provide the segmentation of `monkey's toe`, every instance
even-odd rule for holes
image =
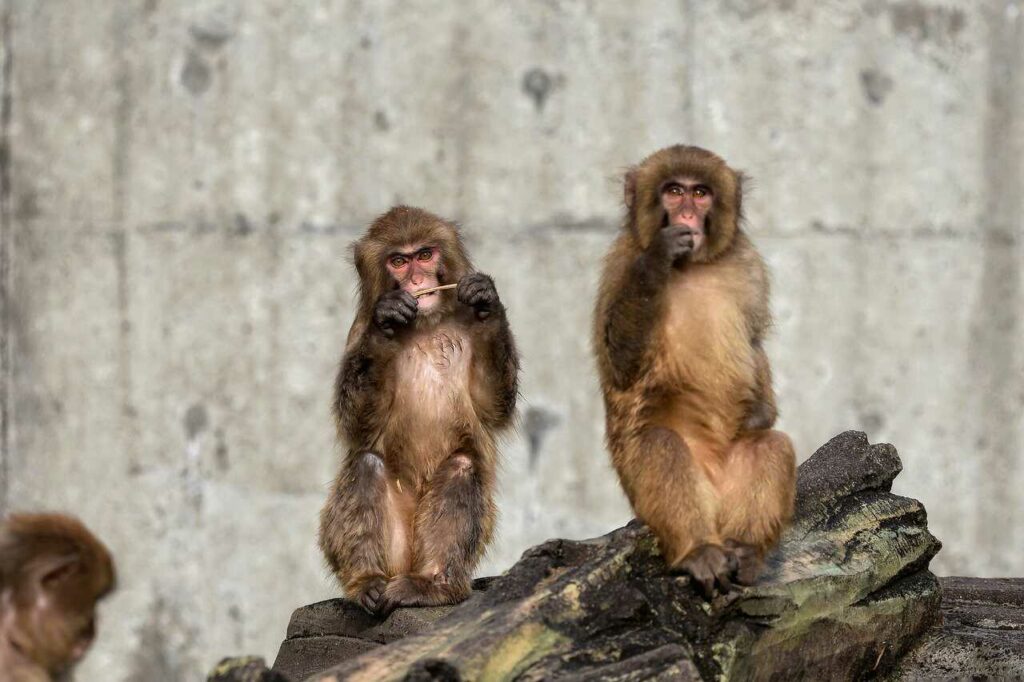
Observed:
[[[736,583],[744,586],[753,584],[759,576],[763,567],[763,561],[757,547],[753,545],[730,539],[725,542],[725,549],[732,565],[732,574]]]
[[[381,617],[386,617],[395,608],[395,604],[385,597],[385,589],[388,581],[384,578],[377,578],[367,584],[363,591],[359,596],[357,600],[360,605],[371,614]]]
[[[733,587],[731,575],[734,571],[729,554],[719,545],[706,544],[695,549],[682,561],[674,568],[674,572],[682,573],[690,576],[692,582],[707,600],[714,596],[716,585],[723,594],[731,591]]]

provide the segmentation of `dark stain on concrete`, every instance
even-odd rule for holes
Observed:
[[[215,460],[217,468],[221,473],[225,473],[229,471],[231,467],[229,456],[229,451],[225,439],[225,435],[222,429],[219,428],[214,431],[216,445],[214,450]]]
[[[893,80],[883,72],[873,68],[871,69],[862,70],[860,74],[861,85],[865,96],[870,103],[876,106],[881,105],[893,88]]]
[[[195,96],[199,96],[208,90],[211,84],[212,78],[210,67],[199,53],[194,50],[189,50],[180,75],[181,82],[186,89]]]
[[[249,236],[253,231],[253,225],[245,215],[241,213],[236,213],[234,217],[234,234],[241,236]]]
[[[522,90],[533,100],[535,107],[538,112],[542,111],[545,104],[556,84],[556,80],[553,76],[543,69],[539,67],[534,67],[525,73],[522,80]]]
[[[194,20],[189,27],[189,33],[195,44],[202,49],[213,51],[221,49],[237,34],[237,28],[240,22],[240,13],[244,3],[215,5],[211,10],[204,12],[202,16]]]
[[[201,404],[195,404],[188,408],[184,417],[183,423],[186,434],[189,440],[192,440],[208,428],[209,424],[209,418],[205,407]]]
[[[963,9],[940,6],[930,6],[916,0],[895,3],[888,8],[893,29],[898,34],[903,35],[919,42],[929,42],[944,43],[956,40],[965,27],[967,20]]]
[[[382,132],[386,132],[390,130],[391,127],[390,122],[385,112],[380,110],[377,110],[374,115],[374,125],[376,129]]]
[[[554,427],[560,423],[561,419],[559,415],[553,411],[543,407],[531,406],[526,409],[524,419],[524,428],[527,438],[529,453],[529,467],[531,472],[536,470],[543,442],[548,432]]]
[[[185,629],[182,617],[177,608],[168,604],[162,597],[158,597],[152,606],[149,615],[138,631],[138,648],[133,652],[129,665],[129,672],[124,682],[153,682],[159,680],[181,680],[194,679],[195,667],[183,651],[171,649],[171,640],[178,640],[181,631]],[[190,641],[188,647],[181,647],[186,650],[192,646]]]
[[[193,24],[189,29],[189,33],[197,45],[203,48],[213,50],[217,50],[224,46],[233,36],[233,31],[226,25],[215,23],[208,24]]]

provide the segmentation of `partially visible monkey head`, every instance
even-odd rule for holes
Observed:
[[[472,270],[456,226],[438,216],[421,209],[405,206],[396,206],[376,219],[365,234],[354,246],[355,262],[360,279],[360,313],[368,316],[378,297],[389,290],[400,288],[414,294],[418,291],[445,284],[453,284]],[[437,292],[418,297],[418,322],[429,322],[439,318],[454,307],[454,294],[450,292]]]
[[[0,525],[0,655],[7,657],[6,666],[27,665],[44,670],[49,676],[60,676],[83,657],[95,635],[95,603],[112,590],[115,582],[115,570],[111,556],[102,543],[78,520],[61,514],[11,514]]]
[[[693,233],[694,245],[691,262],[710,262],[725,252],[733,242],[741,215],[742,175],[732,169],[718,156],[700,147],[677,145],[657,151],[627,172],[625,178],[625,202],[629,213],[628,228],[633,231],[642,248],[646,248],[658,230],[671,225],[686,226]]]

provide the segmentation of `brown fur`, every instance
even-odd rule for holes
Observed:
[[[96,602],[113,589],[115,580],[114,566],[108,550],[76,519],[61,514],[15,514],[6,518],[0,528],[0,679],[15,682],[46,682],[62,675],[84,654],[94,635],[94,611]]]
[[[321,518],[320,546],[346,592],[373,612],[384,613],[398,605],[451,603],[469,595],[471,574],[493,533],[496,510],[493,500],[498,434],[510,424],[517,394],[518,358],[500,301],[483,318],[449,292],[430,314],[419,315],[411,327],[388,339],[374,328],[373,314],[379,298],[396,287],[384,265],[388,252],[411,245],[439,245],[442,257],[438,283],[464,282],[473,272],[455,225],[425,211],[400,205],[378,218],[353,248],[360,281],[360,299],[335,386],[334,410],[339,437],[347,455]]]
[[[668,564],[679,569],[695,549],[706,546],[752,545],[758,558],[773,544],[792,513],[796,463],[788,437],[770,429],[777,416],[770,369],[761,341],[770,324],[768,304],[769,287],[765,264],[741,228],[741,176],[713,154],[695,147],[675,146],[656,152],[626,174],[627,215],[625,228],[607,255],[596,308],[594,344],[606,407],[607,440],[615,468],[636,513],[657,534]],[[661,265],[653,255],[665,218],[659,191],[667,181],[683,176],[696,178],[713,189],[714,204],[706,222],[707,242],[679,266]]]

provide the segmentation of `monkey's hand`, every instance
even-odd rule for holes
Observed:
[[[758,400],[750,405],[741,428],[743,432],[768,429],[774,425],[777,415],[776,409],[770,404],[764,401]]]
[[[500,305],[499,297],[491,277],[481,273],[470,273],[461,278],[456,289],[456,295],[458,301],[473,308],[478,319],[483,320],[490,316]]]
[[[694,246],[694,232],[685,226],[671,225],[660,229],[651,242],[648,248],[648,254],[660,261],[675,266],[682,264],[692,253]]]
[[[373,317],[374,323],[384,336],[393,338],[397,330],[410,324],[417,317],[418,305],[413,295],[403,290],[395,290],[384,294],[379,298],[374,308]]]

